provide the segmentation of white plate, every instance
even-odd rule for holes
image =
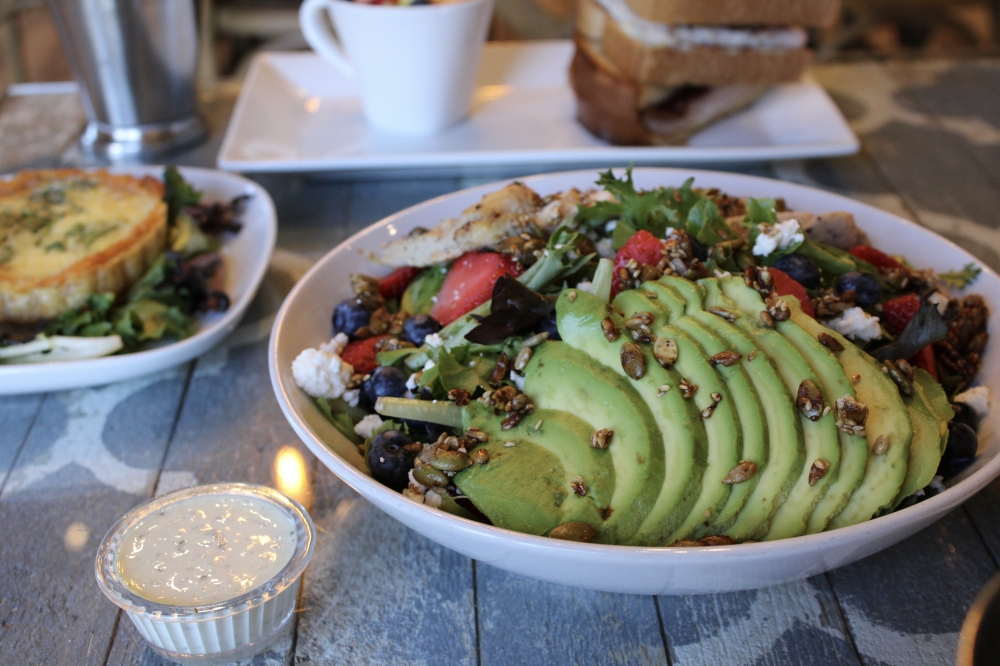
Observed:
[[[396,214],[351,237],[314,266],[290,293],[276,319],[269,346],[269,365],[273,386],[284,413],[297,433],[326,466],[367,499],[410,528],[458,552],[506,570],[552,582],[620,593],[663,594],[713,593],[773,585],[814,575],[855,561],[883,549],[920,530],[977,492],[1000,473],[1000,438],[996,436],[1000,413],[995,408],[983,422],[979,457],[952,487],[939,495],[901,511],[849,528],[772,542],[708,548],[651,548],[572,543],[508,531],[456,517],[415,503],[375,481],[364,472],[360,454],[326,420],[309,397],[296,387],[291,372],[292,361],[302,349],[316,346],[330,337],[330,314],[335,304],[351,294],[348,275],[357,271],[381,276],[388,271],[363,259],[360,250],[378,251],[383,243],[418,226],[433,227],[506,183],[494,183],[439,197]],[[636,187],[676,186],[692,175],[697,186],[718,188],[732,195],[783,197],[792,209],[820,212],[842,210],[853,213],[877,247],[908,257],[916,266],[947,270],[977,261],[965,251],[920,226],[876,208],[816,189],[773,180],[719,172],[665,169],[635,169]],[[595,172],[577,171],[521,179],[542,195],[574,187],[583,189],[594,184]],[[990,330],[996,334],[1000,325],[1000,277],[985,267],[973,289],[987,300],[991,311]],[[1000,396],[1000,353],[995,343],[988,346],[979,380]]]
[[[154,373],[187,361],[206,352],[234,330],[252,299],[263,277],[276,241],[277,225],[273,203],[267,192],[257,184],[239,176],[214,170],[181,167],[180,173],[196,189],[204,192],[203,202],[226,201],[244,194],[252,195],[240,220],[243,226],[239,234],[224,234],[221,252],[224,259],[225,273],[224,290],[232,302],[227,312],[206,314],[197,319],[197,332],[189,338],[143,351],[94,359],[18,365],[0,365],[0,395],[19,394],[52,391],[107,384]],[[142,176],[150,175],[162,180],[163,167],[156,166],[109,168],[114,173]]]
[[[575,120],[576,104],[567,76],[574,45],[569,41],[488,43],[485,48],[480,75],[480,85],[470,119],[441,134],[424,138],[404,137],[369,129],[363,119],[356,84],[313,53],[263,53],[256,57],[247,76],[218,157],[219,167],[239,171],[327,171],[435,168],[439,174],[472,168],[538,164],[569,166],[623,164],[688,164],[809,158],[853,154],[859,150],[859,142],[826,92],[813,81],[777,86],[747,110],[720,121],[691,138],[687,145],[668,147],[614,147],[592,136]]]

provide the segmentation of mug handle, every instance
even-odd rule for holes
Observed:
[[[299,14],[300,27],[307,42],[313,50],[347,76],[354,78],[355,72],[345,55],[340,44],[333,34],[329,27],[327,10],[330,0],[305,0],[300,7]]]

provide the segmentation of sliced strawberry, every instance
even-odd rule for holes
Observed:
[[[917,312],[921,305],[920,299],[915,294],[907,294],[888,300],[883,304],[885,324],[890,333],[898,336],[904,331],[908,323]]]
[[[923,369],[929,373],[936,381],[938,378],[936,359],[932,345],[928,345],[922,349],[914,356],[910,360],[911,364]]]
[[[893,257],[871,246],[865,245],[858,245],[850,250],[850,254],[871,264],[878,268],[899,268],[903,266]]]
[[[640,264],[656,266],[663,257],[662,249],[664,245],[664,241],[657,238],[647,231],[643,230],[634,234],[617,252],[614,262],[614,271],[611,294],[612,298],[627,287],[618,274],[620,269],[624,269],[630,259]]]
[[[376,343],[387,336],[375,336],[373,337],[356,340],[348,344],[340,354],[343,361],[352,365],[356,373],[364,374],[368,374],[374,371],[378,365],[376,361]]]
[[[401,267],[396,269],[387,276],[381,279],[379,285],[380,295],[387,300],[400,298],[414,278],[420,273],[422,269],[413,267]]]
[[[804,313],[814,317],[815,311],[812,303],[804,287],[797,281],[792,278],[786,273],[771,266],[768,270],[772,277],[775,291],[779,296],[784,295],[791,295],[796,297],[799,301]]]
[[[445,326],[485,302],[491,298],[494,285],[498,278],[508,273],[515,277],[520,274],[517,264],[507,257],[492,252],[468,252],[457,259],[452,265],[437,296],[437,300],[429,315]]]

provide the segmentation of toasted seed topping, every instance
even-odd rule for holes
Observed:
[[[510,361],[508,355],[505,353],[501,353],[494,367],[491,371],[489,381],[490,385],[496,387],[506,378],[510,365]]]
[[[671,389],[670,385],[664,384],[665,385],[660,385],[658,388],[658,396],[661,396],[666,393]]]
[[[541,419],[539,420],[538,420],[534,426],[534,431],[539,431],[542,425],[543,421]]]
[[[711,417],[714,412],[717,403],[713,403],[709,405],[702,410],[701,413],[702,418],[707,419]]]
[[[761,321],[766,327],[770,328],[774,328],[775,324],[775,320],[771,314],[765,310],[760,312],[759,316]]]
[[[752,351],[747,355],[747,359],[749,363],[749,361],[753,361],[756,357],[756,351]]]
[[[574,302],[577,296],[577,292],[575,291],[570,291],[567,295],[567,300],[568,298],[569,302]]]
[[[686,399],[690,399],[694,396],[698,389],[697,385],[690,384],[684,377],[680,381],[680,388],[683,392],[682,397]]]
[[[731,470],[723,480],[722,483],[729,485],[738,484],[748,480],[754,476],[758,470],[757,465],[751,461],[741,460],[739,464]]]
[[[723,535],[710,535],[700,539],[699,543],[703,546],[709,547],[714,546],[735,545],[737,542],[730,537]]]
[[[664,338],[660,338],[655,341],[653,349],[655,359],[665,368],[670,369],[674,364],[678,357],[678,349],[676,341]]]
[[[641,343],[649,343],[654,342],[655,338],[649,328],[649,327],[644,324],[640,324],[638,328],[630,331],[633,341]]]
[[[605,337],[609,342],[613,342],[617,340],[619,336],[619,331],[610,317],[606,317],[601,323],[602,331]]]
[[[716,315],[721,317],[731,322],[735,321],[736,317],[736,314],[726,309],[714,306],[709,308],[709,312]]]
[[[548,331],[543,331],[532,336],[524,340],[523,345],[525,347],[533,348],[545,341],[549,339],[550,335]]]
[[[904,370],[898,365],[899,361],[886,360],[883,367],[885,371],[897,386],[901,394],[905,396],[912,396],[914,392],[913,383]]]
[[[810,486],[814,486],[817,482],[825,476],[829,468],[829,463],[822,459],[817,459],[812,465],[810,469],[808,480]]]
[[[645,375],[646,369],[646,363],[640,347],[636,343],[628,342],[621,346],[620,355],[622,366],[628,376],[635,380],[639,380]]]
[[[709,359],[710,365],[722,365],[726,367],[730,367],[739,361],[742,357],[739,353],[729,350],[717,353]]]
[[[813,381],[806,379],[801,382],[799,387],[796,404],[804,416],[810,420],[816,421],[822,416],[825,404],[823,395],[818,387]]]
[[[625,323],[625,327],[630,330],[634,330],[639,329],[640,326],[648,326],[654,322],[654,315],[651,313],[642,311],[634,313]]]
[[[570,485],[573,489],[575,494],[581,497],[586,496],[587,492],[587,488],[581,476],[576,476]]]
[[[860,382],[861,378],[861,374],[856,374],[851,377],[851,381],[852,385],[856,385]]]
[[[865,436],[865,425],[869,412],[867,405],[855,399],[853,396],[846,395],[836,401],[836,424],[843,433],[861,436]]]
[[[645,291],[644,293],[647,298],[653,299],[657,299],[659,297],[654,293],[649,291]]]
[[[474,462],[481,465],[488,463],[490,458],[489,451],[484,448],[479,448],[474,451],[472,455]]]
[[[891,442],[890,435],[884,434],[876,438],[872,451],[874,455],[883,455],[887,452]]]
[[[896,365],[905,377],[909,379],[912,382],[916,380],[916,376],[915,371],[909,362],[904,359],[899,359],[895,361]]]
[[[705,545],[700,542],[693,540],[679,540],[669,544],[668,548],[669,547],[701,547]]]
[[[772,293],[767,297],[766,301],[767,311],[775,321],[781,322],[790,318],[791,314],[789,307],[786,301],[777,297]]]
[[[591,437],[591,447],[599,449],[607,449],[611,443],[614,431],[606,428],[594,432]]]
[[[519,372],[523,372],[523,371],[530,360],[533,353],[532,347],[527,346],[523,346],[520,350],[514,362],[514,369]]]
[[[722,395],[716,392],[711,392],[710,396],[714,403],[718,403],[722,401]]]
[[[434,451],[430,461],[430,465],[440,470],[448,472],[455,472],[460,471],[472,465],[473,461],[467,454],[457,450],[439,449]]]
[[[588,543],[596,536],[596,529],[592,526],[583,522],[569,522],[558,526],[552,529],[549,534],[549,538],[581,542]]]
[[[471,394],[467,391],[463,389],[450,389],[447,395],[448,400],[455,402],[457,406],[467,406],[471,400]]]
[[[824,332],[818,333],[818,339],[821,344],[834,352],[838,352],[843,351],[844,347],[839,341],[830,335]]]
[[[824,416],[828,415],[832,411],[830,406],[828,405],[824,407],[822,416],[823,415]]]
[[[501,421],[501,430],[508,430],[514,427],[524,418],[525,414],[524,412],[512,412]]]
[[[504,442],[504,447],[507,448],[512,448],[516,447],[516,443],[511,441],[508,441]]]

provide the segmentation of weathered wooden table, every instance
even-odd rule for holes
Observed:
[[[403,528],[357,496],[305,451],[279,411],[266,369],[266,344],[274,313],[296,278],[314,260],[358,229],[408,205],[493,178],[340,182],[296,176],[258,177],[273,195],[280,215],[279,247],[264,285],[241,327],[220,347],[196,361],[153,377],[92,389],[0,399],[0,664],[153,664],[161,661],[97,589],[93,574],[94,550],[113,520],[148,497],[184,485],[217,481],[246,481],[278,485],[309,505],[319,532],[316,554],[307,573],[294,629],[254,664],[424,663],[429,664],[648,664],[953,664],[960,624],[975,594],[997,570],[1000,553],[1000,493],[996,484],[922,533],[858,564],[792,584],[754,591],[698,597],[641,597],[588,592],[533,581],[469,560]],[[839,64],[818,68],[814,74],[832,92],[863,141],[863,154],[852,158],[735,168],[838,191],[919,221],[969,249],[994,269],[1000,268],[1000,60],[985,61]],[[80,118],[64,111],[74,105],[54,97],[30,111],[27,97],[0,101],[0,169],[80,161],[69,141]],[[184,156],[184,163],[212,164],[232,95],[206,105],[214,121],[214,142]],[[24,137],[28,130],[54,147],[46,153]]]

